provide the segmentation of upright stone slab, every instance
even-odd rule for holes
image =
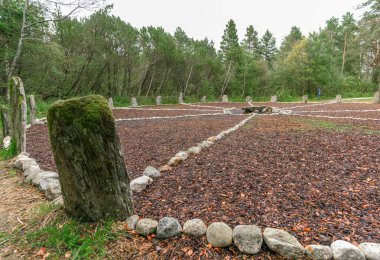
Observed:
[[[337,103],[341,103],[342,98],[341,95],[336,95],[336,101]]]
[[[111,218],[123,220],[132,215],[133,209],[130,187],[130,183],[112,113],[105,98],[97,95],[96,95],[56,102],[48,111],[48,125],[50,137],[50,141],[62,188],[62,193],[66,210],[71,215],[86,221],[98,221],[102,219]]]
[[[131,107],[138,107],[137,99],[134,97],[132,98],[131,99]]]
[[[183,98],[183,94],[182,91],[179,95],[178,103],[180,104],[184,103]]]
[[[206,96],[203,96],[201,100],[202,103],[206,103],[206,99],[207,101]]]
[[[379,104],[380,102],[380,92],[378,91],[376,91],[374,97],[374,102],[375,104]]]
[[[111,109],[114,109],[113,99],[111,96],[108,100],[108,104]]]
[[[157,96],[156,99],[156,105],[161,105],[161,96]]]
[[[302,98],[302,103],[307,104],[308,100],[308,95],[303,95]]]
[[[10,122],[11,138],[16,142],[17,148],[17,153],[26,152],[26,132],[27,110],[27,106],[24,88],[21,79],[18,77],[12,77],[10,81],[9,89],[10,93]]]
[[[273,95],[275,96],[271,96],[270,103],[277,103],[277,95]]]
[[[30,101],[30,119],[31,125],[35,125],[36,123],[36,107],[34,95],[32,95],[29,97]]]
[[[246,98],[246,102],[252,102],[252,97],[251,96],[247,96]]]
[[[227,103],[228,101],[228,96],[227,95],[223,95],[222,98],[222,102]]]

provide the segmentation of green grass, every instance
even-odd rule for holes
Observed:
[[[11,140],[11,143],[9,148],[7,149],[1,149],[0,152],[0,160],[7,160],[12,158],[16,156],[17,154],[17,149],[16,142],[13,140]]]
[[[42,203],[36,213],[36,218],[32,221],[32,225],[35,225],[34,230],[25,232],[25,239],[27,244],[36,249],[43,247],[53,256],[59,257],[64,256],[66,252],[70,251],[72,257],[69,259],[82,259],[103,258],[106,254],[106,243],[115,240],[121,235],[113,229],[113,221],[107,221],[100,223],[84,223],[66,216],[62,209],[49,203]],[[48,219],[48,223],[40,226],[43,221],[40,219]]]

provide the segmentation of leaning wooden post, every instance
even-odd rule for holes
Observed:
[[[26,100],[25,93],[22,81],[19,77],[12,77],[10,81],[9,89],[10,97],[10,117],[11,125],[10,123],[11,136],[12,140],[16,143],[17,153],[26,152],[26,132],[27,110],[27,105]]]
[[[31,95],[29,99],[30,99],[30,119],[31,125],[35,125],[36,123],[36,107],[34,95]]]
[[[48,111],[48,125],[51,145],[60,180],[65,208],[70,215],[86,221],[97,221],[108,218],[124,220],[132,214],[133,210],[130,183],[112,113],[105,97],[96,95],[56,102]]]

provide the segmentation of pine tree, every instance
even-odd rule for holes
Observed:
[[[262,56],[264,59],[268,64],[271,69],[273,66],[274,57],[277,51],[276,44],[276,40],[272,34],[269,30],[267,30],[261,39],[262,52]]]
[[[245,38],[244,39],[242,43],[242,45],[246,53],[250,56],[255,59],[259,59],[260,58],[261,50],[260,41],[258,37],[258,33],[251,24],[246,30]]]

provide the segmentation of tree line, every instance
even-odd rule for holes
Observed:
[[[239,39],[235,22],[229,19],[217,51],[213,42],[206,38],[202,40],[193,39],[179,26],[173,34],[168,33],[161,27],[143,27],[139,29],[111,14],[112,6],[104,6],[87,17],[77,18],[63,13],[58,5],[49,10],[42,1],[8,0],[0,0],[0,84],[6,87],[10,74],[19,76],[23,79],[27,94],[38,94],[42,99],[71,97],[94,93],[110,97],[129,97],[174,96],[181,92],[186,96],[200,97],[204,95],[215,98],[225,94],[235,97],[253,96],[262,97],[276,94],[281,98],[304,95],[315,96],[319,90],[326,96],[348,93],[360,94],[374,92],[379,84],[380,70],[380,0],[365,1],[360,7],[364,9],[364,15],[356,21],[352,13],[347,13],[340,18],[334,17],[327,21],[324,27],[308,35],[304,35],[295,25],[277,48],[276,40],[268,29],[261,37],[252,24],[247,29],[243,39]],[[18,48],[22,37],[22,51]],[[25,14],[26,2],[29,8]],[[15,56],[19,54],[14,65]]]

